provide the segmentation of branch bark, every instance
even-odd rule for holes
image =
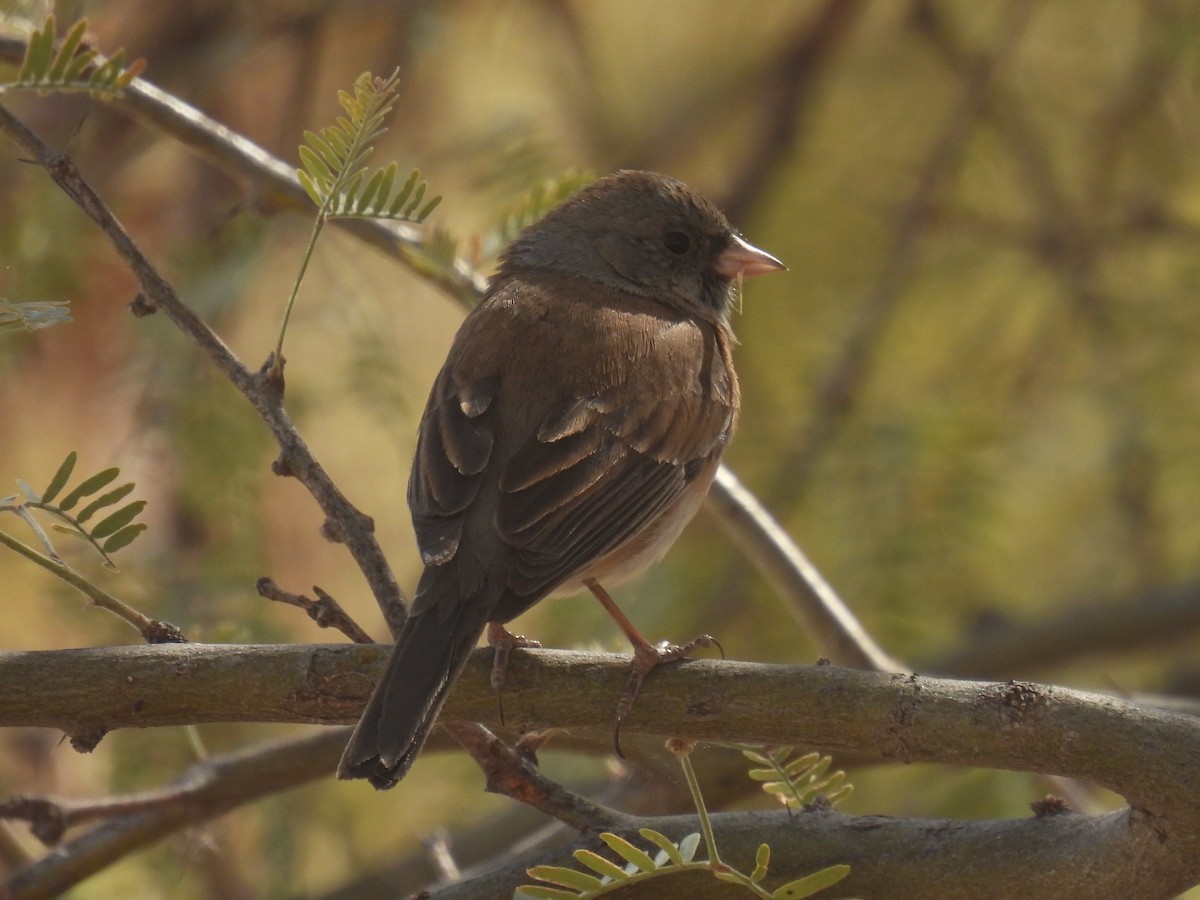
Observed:
[[[624,727],[625,732],[676,736],[694,740],[803,745],[880,760],[939,763],[1038,772],[1092,780],[1124,796],[1127,808],[1100,816],[1062,815],[1006,822],[942,822],[817,814],[797,818],[718,816],[731,859],[742,841],[772,843],[776,859],[795,858],[798,873],[826,862],[851,862],[856,880],[845,888],[875,898],[1056,896],[1067,897],[1169,897],[1200,878],[1200,721],[1105,696],[1034,684],[972,682],[867,672],[830,666],[778,666],[698,659],[664,669],[649,680]],[[0,654],[0,681],[28,688],[0,697],[0,726],[32,725],[101,732],[115,728],[223,721],[351,722],[385,661],[386,646],[248,646],[164,645]],[[628,671],[625,656],[540,650],[515,653],[507,677],[505,717],[523,730],[562,727],[586,734],[608,721]],[[444,709],[445,720],[495,724],[496,707],[489,683],[490,653],[477,652]],[[444,896],[496,896],[472,881]],[[678,824],[648,818],[638,822],[678,836]],[[518,878],[518,866],[491,877]]]

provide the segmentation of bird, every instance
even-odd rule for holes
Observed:
[[[784,264],[739,236],[716,205],[678,179],[649,171],[621,170],[594,181],[521,231],[501,254],[482,301],[465,317],[432,387],[419,427],[407,495],[423,570],[391,656],[340,759],[339,779],[366,779],[379,790],[393,787],[409,770],[466,661],[485,631],[492,643],[505,646],[506,624],[545,597],[590,590],[611,613],[635,649],[626,710],[646,673],[694,646],[651,645],[624,616],[606,591],[663,557],[706,496],[737,424],[741,395],[732,360],[731,312],[738,301],[741,278],[779,271]]]

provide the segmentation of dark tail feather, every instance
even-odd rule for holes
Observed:
[[[451,686],[457,678],[486,626],[484,618],[478,615],[478,604],[459,602],[454,614],[442,621],[437,603],[406,621],[390,658],[385,674],[377,685],[337,767],[340,779],[366,778],[379,790],[391,788],[403,778],[421,749]]]

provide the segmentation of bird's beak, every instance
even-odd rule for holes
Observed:
[[[729,246],[718,255],[715,264],[716,271],[725,278],[732,278],[738,276],[747,277],[771,273],[787,267],[772,255],[753,246],[737,235],[732,235]]]

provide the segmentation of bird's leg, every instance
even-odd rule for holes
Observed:
[[[614,748],[617,755],[624,758],[619,742],[620,726],[631,710],[642,684],[649,673],[659,666],[683,658],[698,648],[716,646],[724,658],[724,652],[719,642],[710,635],[703,634],[684,644],[678,645],[663,641],[653,645],[642,635],[620,609],[604,588],[594,579],[585,579],[583,583],[592,593],[615,621],[632,645],[634,653],[633,662],[624,692],[618,704],[614,725]]]
[[[487,626],[487,641],[494,651],[493,664],[490,676],[490,684],[496,695],[498,707],[499,724],[504,725],[503,691],[508,663],[512,649],[536,649],[542,646],[540,642],[523,636],[510,633],[499,623],[489,622]]]

